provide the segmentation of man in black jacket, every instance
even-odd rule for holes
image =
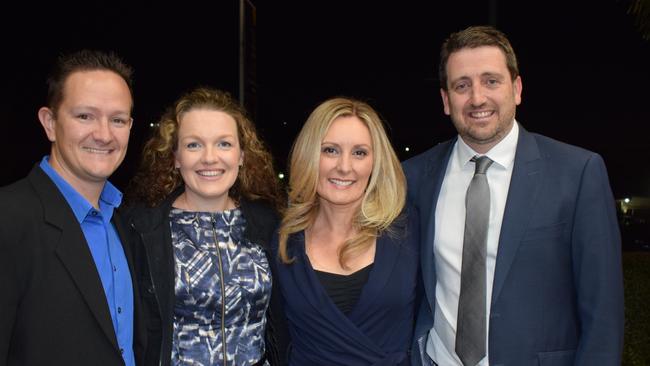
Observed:
[[[117,210],[123,196],[107,179],[123,161],[127,148],[132,119],[131,69],[113,54],[93,51],[80,51],[60,58],[48,80],[48,105],[38,110],[38,117],[51,143],[51,153],[35,166],[26,178],[0,189],[0,201],[3,207],[0,217],[0,365],[134,365],[144,346],[137,320],[140,306],[132,276],[132,262],[129,251],[124,249],[126,237]]]

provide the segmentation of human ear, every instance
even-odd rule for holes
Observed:
[[[55,118],[54,113],[50,108],[46,107],[41,107],[38,112],[38,117],[40,122],[43,127],[48,138],[50,142],[56,142],[56,135],[55,126],[56,122]]]
[[[449,96],[447,91],[442,88],[441,87],[440,92],[443,103],[444,108],[444,112],[446,115],[450,115],[449,100]]]

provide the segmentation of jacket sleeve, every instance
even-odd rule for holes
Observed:
[[[267,251],[268,259],[272,273],[272,293],[269,308],[267,311],[267,327],[266,331],[267,357],[272,366],[283,366],[288,365],[289,350],[291,342],[288,327],[288,322],[284,310],[284,300],[279,286],[277,269],[280,264],[277,254],[277,249],[278,243],[277,238],[277,234],[274,233],[270,245],[270,250]]]
[[[13,249],[16,248],[15,238],[9,236],[6,218],[2,218],[0,225],[0,329],[0,366],[6,365],[9,353],[9,348],[12,343],[12,336],[14,333],[15,321],[18,310],[20,299],[20,282],[18,271],[17,259]]]
[[[576,287],[580,326],[580,339],[575,360],[575,365],[620,365],[622,356],[624,324],[623,284],[621,258],[621,242],[614,202],[603,159],[594,153],[585,165],[576,202],[576,207],[572,237],[573,273]]]

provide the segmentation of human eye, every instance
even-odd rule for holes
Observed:
[[[367,156],[368,155],[368,151],[365,149],[357,149],[352,152],[354,157],[361,159]]]
[[[338,151],[335,147],[331,146],[325,146],[321,148],[322,153],[323,153],[327,155],[334,155],[338,153]]]
[[[456,83],[453,88],[456,92],[461,93],[462,93],[469,89],[470,85],[469,83],[465,81],[461,81],[461,82]]]
[[[196,150],[200,148],[201,147],[200,143],[199,143],[195,141],[193,141],[186,143],[185,146],[188,150]]]
[[[111,117],[111,122],[116,125],[121,126],[126,126],[130,124],[131,119],[126,117],[113,117],[112,119]]]
[[[494,88],[500,85],[500,80],[497,78],[488,78],[485,83],[489,87]]]
[[[488,73],[482,76],[482,83],[488,88],[496,88],[500,86],[503,83],[504,79],[502,75],[495,73]]]
[[[82,121],[93,121],[95,118],[93,114],[89,113],[80,112],[75,115],[75,118]]]
[[[224,149],[228,149],[228,148],[232,147],[232,143],[228,141],[224,140],[217,142],[217,147]]]

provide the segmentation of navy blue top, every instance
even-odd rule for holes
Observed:
[[[277,257],[278,238],[274,238],[272,245],[274,264],[277,268],[277,275],[288,321],[292,345],[289,358],[289,365],[336,366],[376,366],[409,365],[407,353],[410,346],[413,330],[415,309],[416,285],[419,265],[418,246],[418,219],[414,210],[410,210],[391,227],[393,234],[386,233],[378,237],[373,267],[357,303],[346,316],[333,302],[322,285],[308,260],[304,244],[304,231],[291,235],[288,241],[288,250],[290,257],[295,257],[295,261],[288,265],[282,264]]]

